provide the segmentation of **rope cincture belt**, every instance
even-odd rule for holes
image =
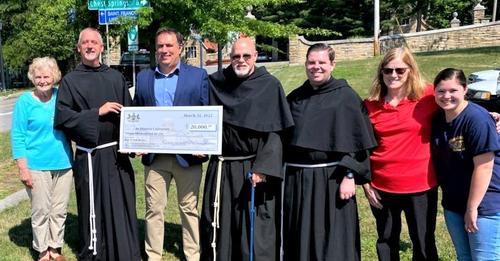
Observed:
[[[341,162],[337,161],[335,162],[322,163],[314,164],[307,164],[291,163],[285,162],[284,167],[285,165],[285,171],[287,166],[303,168],[320,168],[334,166],[338,165]]]
[[[284,190],[286,175],[286,169],[288,166],[302,168],[321,168],[335,166],[339,164],[339,160],[335,162],[322,163],[314,164],[307,164],[291,163],[285,162],[283,168],[283,180],[281,188],[281,218],[280,216],[281,221],[280,238],[281,236],[280,251],[280,261],[283,261],[284,254],[283,243],[283,224],[284,214],[283,210],[284,198]]]
[[[220,190],[222,170],[222,163],[225,161],[239,161],[244,160],[251,159],[256,157],[256,155],[250,155],[248,156],[238,156],[230,157],[218,156],[217,174],[216,181],[216,192],[214,200],[214,215],[212,224],[213,230],[213,238],[211,244],[213,251],[213,260],[216,260],[216,240],[217,230],[219,227],[220,204]]]
[[[95,216],[94,194],[93,177],[93,172],[92,155],[91,155],[93,151],[117,145],[116,141],[100,145],[94,148],[87,148],[77,145],[76,148],[83,151],[87,153],[88,168],[89,174],[89,207],[90,235],[90,239],[89,250],[93,250],[93,255],[97,254],[96,243],[97,245],[97,234]]]

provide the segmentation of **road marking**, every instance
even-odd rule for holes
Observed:
[[[0,113],[0,116],[4,116],[9,115],[13,113],[11,110],[10,112],[4,113]]]

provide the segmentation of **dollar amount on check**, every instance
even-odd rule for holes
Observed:
[[[123,107],[120,116],[120,134],[119,147],[121,152],[158,153],[181,154],[205,154],[220,155],[222,150],[222,106],[176,106],[172,107]]]

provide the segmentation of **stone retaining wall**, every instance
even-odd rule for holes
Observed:
[[[406,45],[414,52],[425,52],[456,49],[495,46],[500,46],[500,21],[471,25],[437,30],[380,37],[380,53],[383,54],[388,50],[395,47]],[[355,60],[368,58],[374,56],[374,49],[373,38],[355,38],[355,39],[323,41],[333,47],[336,52],[336,59],[340,61],[343,60]],[[305,56],[308,48],[316,42],[306,40],[303,36],[296,36],[289,39],[290,64],[301,64],[305,62]]]

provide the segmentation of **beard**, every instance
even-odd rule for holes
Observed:
[[[254,67],[247,66],[243,67],[239,67],[236,65],[232,67],[237,77],[240,78],[248,77],[252,72],[253,74]]]
[[[81,52],[81,58],[83,63],[87,65],[96,64],[100,63],[100,53],[96,51],[92,52],[87,52],[83,51],[85,52]]]

